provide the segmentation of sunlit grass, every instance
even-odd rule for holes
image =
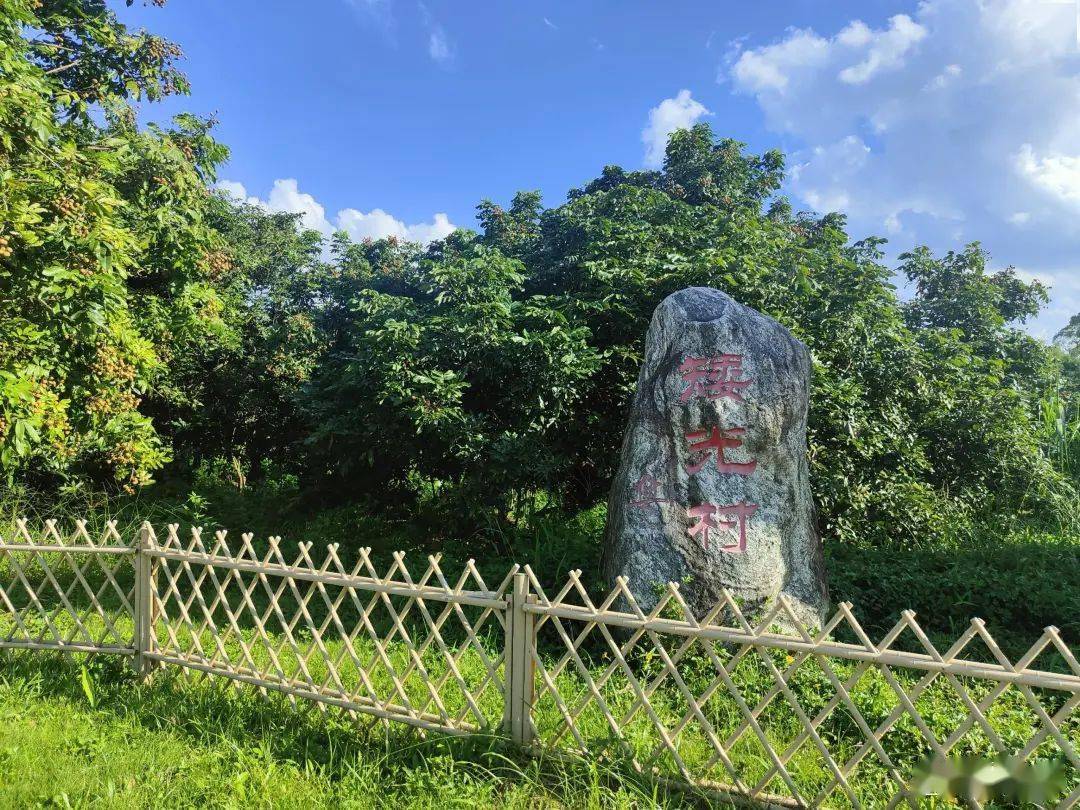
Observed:
[[[138,684],[116,657],[88,659],[90,698],[80,684],[83,659],[20,653],[0,657],[0,806],[7,807],[372,807],[573,807],[620,808],[673,805],[675,801],[636,783],[615,784],[597,767],[570,768],[554,762],[513,758],[491,737],[421,739],[403,727],[374,724],[358,727],[336,712],[322,713],[303,702],[293,707],[281,696],[258,697],[252,690],[235,691],[216,682],[192,682],[172,670],[160,672],[150,685]]]
[[[117,740],[150,736],[144,747],[170,758],[179,743],[171,728],[181,729],[180,742],[201,749],[184,762],[223,757],[235,770],[220,794],[273,804],[295,794],[311,804],[349,802],[375,807],[388,794],[415,807],[428,801],[385,773],[420,769],[410,776],[437,791],[452,790],[467,806],[513,806],[520,801],[580,806],[575,795],[580,788],[595,807],[675,801],[636,779],[626,764],[630,755],[669,779],[681,776],[675,753],[695,777],[731,785],[735,778],[715,755],[709,736],[727,741],[747,717],[729,688],[714,688],[690,723],[681,722],[691,709],[684,693],[667,675],[647,641],[628,657],[635,679],[652,688],[647,712],[620,666],[601,684],[614,663],[599,644],[585,643],[582,654],[599,699],[574,661],[553,677],[558,694],[589,754],[577,768],[560,767],[557,778],[545,775],[539,765],[511,755],[497,737],[503,702],[488,667],[501,679],[499,632],[481,633],[479,647],[459,639],[446,648],[456,659],[457,674],[448,669],[446,653],[434,642],[423,649],[427,625],[414,616],[406,623],[412,644],[394,638],[378,649],[370,636],[357,637],[348,645],[329,633],[321,647],[311,645],[310,633],[293,629],[291,639],[277,632],[265,638],[250,621],[213,632],[196,623],[171,636],[159,628],[158,641],[165,649],[202,650],[202,658],[280,674],[296,685],[309,682],[343,695],[366,694],[471,721],[477,733],[456,742],[432,733],[427,740],[397,724],[388,726],[361,717],[359,730],[335,709],[322,715],[308,703],[270,691],[263,700],[250,686],[233,691],[221,680],[164,666],[149,685],[139,685],[119,658],[75,656],[62,660],[54,653],[22,652],[0,657],[0,703],[23,700],[0,744],[36,747],[41,724],[57,726],[67,711],[75,718],[69,730],[55,731],[77,750],[91,716],[105,728],[128,730],[91,735],[102,754],[89,760],[60,756],[65,768],[82,772],[81,780],[59,779],[67,796],[89,796],[139,804],[140,791],[156,792],[155,781],[124,775],[104,758],[123,756]],[[851,699],[860,716],[875,729],[901,702],[880,672],[872,668],[858,678],[854,661],[809,659],[786,678],[794,701],[780,693],[757,715],[765,740],[749,729],[728,750],[738,778],[751,787],[764,780],[768,793],[791,793],[764,744],[782,754],[797,743],[805,728],[795,708],[814,718],[835,695],[824,666],[840,681],[852,680]],[[747,706],[754,707],[775,684],[764,657],[782,671],[795,660],[781,651],[748,654],[732,666],[732,650],[714,644],[711,652],[727,665],[736,690]],[[939,740],[948,738],[968,716],[956,689],[940,677],[914,701],[920,715]],[[1008,688],[987,713],[996,733],[1010,748],[1022,749],[1040,720],[1018,690]],[[538,670],[533,718],[542,744],[576,754],[581,743],[567,730],[564,714]],[[831,757],[842,764],[860,751],[865,740],[852,712],[840,705],[816,727]],[[883,746],[902,779],[932,751],[907,713],[884,737]],[[883,805],[896,788],[895,779],[872,751],[847,778],[854,798],[868,807]],[[806,740],[787,762],[788,777],[805,796],[827,788],[834,775],[816,744]],[[700,641],[684,654],[678,666],[690,695],[707,694],[717,675]],[[19,802],[41,786],[31,760],[8,759],[11,784],[0,788],[0,801]],[[955,753],[990,755],[996,750],[977,724],[961,738]],[[175,799],[214,803],[206,776]],[[548,639],[541,648],[543,670],[554,673],[563,651]],[[612,778],[573,788],[557,780],[586,779],[581,770],[607,773]],[[1053,715],[1066,696],[1036,689],[1042,706]],[[992,685],[962,679],[971,700],[979,701]],[[1062,732],[1080,747],[1080,717],[1073,715]],[[910,691],[916,674],[894,669],[895,678]],[[672,735],[674,753],[661,741],[653,717]],[[327,759],[328,753],[345,747],[358,762]],[[839,788],[831,794],[832,806],[849,806],[851,800]],[[130,617],[113,618],[120,636],[131,633]],[[1057,746],[1048,737],[1036,755],[1055,756]],[[44,621],[27,616],[23,622],[34,632],[47,629]],[[91,635],[106,629],[100,618],[86,620]],[[72,622],[61,614],[52,623],[66,633]],[[669,655],[676,654],[677,639],[661,638]],[[186,774],[162,763],[150,770]],[[90,676],[88,689],[78,668],[86,663]],[[257,718],[236,725],[234,717]]]
[[[284,673],[283,681],[338,694],[423,706],[429,720],[461,717],[476,733],[455,740],[361,719],[359,727],[334,709],[324,713],[272,691],[263,699],[251,686],[234,690],[220,681],[161,668],[151,684],[138,684],[119,658],[23,652],[0,656],[0,767],[0,807],[38,804],[268,806],[650,806],[690,801],[683,793],[665,795],[626,766],[630,754],[666,778],[680,776],[676,755],[695,776],[729,785],[735,778],[715,755],[710,736],[725,741],[745,722],[745,712],[727,687],[715,688],[692,721],[675,733],[691,707],[646,640],[629,657],[634,676],[645,686],[661,678],[650,698],[651,710],[672,735],[674,753],[664,744],[621,667],[594,695],[573,661],[554,680],[589,755],[573,766],[515,756],[499,739],[502,628],[492,616],[478,624],[481,608],[465,608],[480,643],[473,646],[453,615],[441,630],[458,672],[449,671],[445,649],[429,638],[429,624],[415,608],[403,623],[413,643],[404,644],[384,603],[346,646],[333,622],[313,650],[306,619],[284,631],[307,588],[283,591],[280,614],[269,606],[270,588],[258,583],[247,597],[271,634],[264,640],[234,581],[226,592],[235,625],[218,603],[209,630],[186,573],[173,569],[193,622],[184,625],[167,577],[158,575],[176,637],[158,627],[159,644],[252,670]],[[915,606],[934,643],[944,650],[973,615],[984,615],[1014,661],[1037,636],[1041,625],[1056,622],[1068,639],[1076,637],[1076,537],[1014,532],[995,540],[990,534],[969,549],[830,549],[834,598],[851,598],[876,639],[905,606]],[[515,542],[514,558],[535,565],[547,586],[560,583],[571,566],[594,572],[595,543],[603,526],[603,508],[574,517],[541,521]],[[388,566],[390,549],[409,546],[414,579],[430,547],[395,526],[342,507],[293,525],[283,545],[288,560],[297,540],[342,543],[343,557],[358,545],[369,545],[381,572]],[[898,707],[899,698],[876,668],[856,678],[853,662],[828,659],[836,679],[852,679],[851,702],[873,728]],[[780,795],[791,792],[755,731],[747,730],[729,750],[738,779]],[[1021,749],[1041,722],[1019,691],[1010,686],[987,711],[996,733],[1012,749]],[[953,687],[940,677],[914,703],[937,739],[944,740],[966,719],[968,710]],[[111,518],[126,539],[146,516],[159,526],[186,518],[179,506],[131,504],[89,512],[89,530],[96,538]],[[793,702],[780,693],[757,715],[768,745],[781,754],[798,741],[804,727]],[[817,726],[823,744],[840,764],[859,754],[865,741],[854,713],[840,705]],[[809,659],[788,677],[793,698],[804,715],[814,717],[836,693],[821,663]],[[567,730],[563,712],[538,673],[534,719],[543,744],[572,753],[581,745]],[[913,720],[905,714],[885,736],[883,747],[903,779],[931,750]],[[895,790],[895,779],[871,750],[847,778],[855,799],[868,807],[882,805]],[[813,796],[835,777],[813,740],[799,744],[785,767],[801,793]],[[751,708],[775,683],[763,658],[751,652],[730,673],[739,694]],[[102,597],[116,633],[92,611],[84,621],[91,637],[126,644],[133,625],[110,586]],[[678,665],[687,687],[696,696],[716,685],[706,650],[696,643]],[[595,634],[582,648],[584,666],[595,681],[612,666],[612,658]],[[995,749],[977,723],[959,741],[956,752],[987,755]],[[565,652],[549,627],[542,638],[541,661],[550,672]],[[490,586],[498,582],[510,561],[494,554],[478,563]],[[63,554],[44,557],[65,590],[75,580]],[[328,599],[316,592],[305,607],[317,627],[328,617]],[[132,587],[130,557],[110,557],[122,590]],[[358,627],[359,609],[347,599],[336,609],[343,628]],[[463,555],[450,543],[442,565],[453,582]],[[32,634],[51,629],[31,609],[22,618]],[[1061,731],[1080,747],[1080,718],[1074,714]],[[18,583],[9,560],[0,559],[0,582]],[[964,680],[963,685],[977,702],[991,686]],[[89,605],[79,586],[66,595],[80,611]],[[1045,709],[1053,715],[1063,698],[1040,692]],[[0,636],[19,629],[0,609]],[[1060,670],[1064,662],[1043,655],[1035,666]],[[7,510],[0,533],[9,540],[15,526]],[[837,807],[852,803],[840,788],[829,799]],[[60,616],[53,624],[68,636],[74,624]],[[772,664],[783,671],[792,661],[777,651]],[[1051,757],[1057,748],[1048,738],[1036,754]],[[29,599],[17,583],[10,591],[21,606]],[[910,689],[916,676],[898,670],[896,677]],[[718,646],[712,652],[727,663],[733,651]],[[380,653],[371,635],[383,639],[395,634]],[[674,639],[663,639],[669,656],[679,647]],[[437,621],[443,606],[432,602],[428,607]],[[47,587],[40,593],[56,605],[58,597]],[[51,515],[31,514],[31,527]],[[988,660],[985,649],[969,655]]]

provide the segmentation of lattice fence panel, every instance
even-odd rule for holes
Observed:
[[[424,728],[453,732],[496,731],[503,712],[503,653],[507,586],[514,571],[493,589],[489,588],[471,560],[457,577],[449,578],[433,555],[419,578],[411,574],[400,551],[385,572],[379,575],[369,549],[360,549],[356,562],[349,567],[333,544],[320,562],[311,557],[311,544],[300,544],[295,559],[286,560],[278,538],[272,538],[262,552],[254,548],[252,535],[244,535],[234,552],[222,531],[205,540],[197,529],[182,543],[175,525],[150,552],[159,562],[154,584],[157,599],[156,648],[150,658],[303,698]]]
[[[752,625],[730,593],[708,616],[696,621],[674,584],[669,585],[652,611],[643,612],[623,581],[599,604],[592,602],[576,574],[550,598],[527,567],[538,600],[526,609],[536,615],[534,728],[538,746],[621,762],[646,775],[698,785],[778,805],[848,807],[894,806],[918,801],[908,791],[914,767],[929,756],[1009,754],[1026,760],[1057,759],[1067,764],[1068,796],[1057,806],[1069,808],[1080,801],[1080,663],[1053,627],[1015,663],[1007,658],[979,619],[948,650],[938,650],[909,612],[875,645],[844,603],[821,631],[811,634],[782,599]],[[1051,660],[1058,671],[1035,669]],[[836,636],[855,638],[857,643],[836,643]]]
[[[60,650],[132,653],[133,595],[133,562],[135,550],[120,537],[113,522],[109,522],[98,537],[91,536],[85,521],[79,521],[71,535],[61,534],[54,521],[47,521],[42,531],[35,536],[29,529],[25,520],[18,520],[12,537],[0,538],[0,648]]]
[[[20,521],[12,538],[0,538],[0,647],[129,653],[142,674],[158,662],[178,665],[192,678],[219,676],[266,691],[427,729],[458,733],[504,731],[516,742],[629,767],[645,775],[789,806],[878,807],[920,803],[907,792],[915,765],[931,756],[1008,754],[1028,761],[1054,759],[1064,763],[1068,785],[1059,808],[1080,804],[1080,663],[1052,626],[1023,656],[1011,661],[979,619],[947,648],[937,648],[909,611],[879,642],[873,642],[845,603],[821,630],[808,631],[782,599],[752,622],[729,594],[704,618],[693,617],[674,583],[646,613],[622,582],[599,604],[590,599],[577,572],[550,598],[528,566],[490,588],[472,562],[451,578],[433,556],[415,577],[399,552],[380,574],[368,548],[347,562],[335,544],[318,560],[306,543],[287,559],[278,537],[259,547],[248,534],[233,549],[222,531],[206,537],[198,529],[182,540],[175,525],[159,540],[148,525],[128,545],[111,524],[95,538],[82,522],[66,537],[50,521],[36,536]]]

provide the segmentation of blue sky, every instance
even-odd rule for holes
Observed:
[[[780,146],[790,155],[788,192],[797,208],[848,212],[854,236],[886,234],[897,252],[921,241],[943,250],[980,238],[1000,266],[1010,264],[1055,286],[1053,308],[1031,328],[1048,337],[1080,308],[1080,47],[1073,25],[1076,8],[1053,0],[930,0],[926,2],[786,0],[763,2],[456,2],[389,0],[171,0],[165,8],[120,8],[121,17],[177,41],[185,50],[193,95],[145,109],[146,118],[163,118],[179,110],[218,115],[218,135],[233,151],[221,175],[229,190],[283,210],[300,211],[315,228],[343,227],[358,236],[396,232],[423,240],[439,236],[452,225],[474,226],[473,206],[485,196],[504,203],[518,189],[539,188],[551,206],[610,162],[637,169],[649,163],[669,130],[701,120],[759,150]]]

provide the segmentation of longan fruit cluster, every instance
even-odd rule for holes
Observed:
[[[103,344],[98,347],[95,358],[91,366],[91,373],[106,379],[131,382],[135,377],[135,368],[133,364],[122,358],[115,348]]]
[[[167,54],[167,49],[163,40],[157,37],[149,37],[146,44],[146,49],[150,56],[158,60],[163,59]]]
[[[68,217],[74,215],[78,210],[78,206],[75,200],[69,196],[62,195],[57,197],[53,201],[53,205],[56,211],[62,216]]]
[[[227,253],[223,251],[214,251],[207,254],[206,261],[209,275],[215,279],[223,275],[233,268],[231,259]]]
[[[82,276],[87,277],[93,276],[96,270],[97,266],[96,260],[90,257],[82,255],[77,255],[72,260],[72,265]]]
[[[135,410],[141,402],[140,398],[130,392],[118,392],[111,395],[105,394],[100,394],[93,397],[87,402],[87,410],[92,414],[99,416],[108,416],[127,411]]]
[[[109,448],[105,455],[109,464],[116,468],[126,468],[134,466],[138,458],[137,447],[134,441],[121,442]]]

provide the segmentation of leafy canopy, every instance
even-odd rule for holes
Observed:
[[[0,437],[0,466],[7,475],[33,479],[65,472],[113,482],[132,491],[168,460],[170,450],[148,415],[149,400],[169,400],[170,361],[193,345],[229,340],[214,279],[228,267],[221,240],[206,223],[207,185],[226,151],[208,136],[208,122],[181,115],[172,129],[137,128],[131,102],[187,91],[187,82],[175,67],[179,48],[149,33],[128,31],[103,2],[83,0],[11,0],[0,7],[0,290]]]
[[[478,206],[481,234],[461,231],[427,249],[390,240],[352,245],[340,234],[328,259],[304,275],[322,290],[312,298],[314,341],[302,343],[312,373],[297,390],[296,407],[308,426],[296,436],[303,471],[321,491],[399,500],[437,495],[443,519],[481,527],[506,519],[531,493],[546,492],[565,505],[589,504],[604,497],[615,465],[651,312],[664,296],[688,286],[715,286],[783,322],[811,347],[815,367],[810,444],[813,483],[826,532],[850,540],[918,540],[962,528],[979,514],[1065,516],[1076,491],[1049,455],[1040,413],[1062,383],[1057,353],[1017,328],[1047,300],[1042,286],[1023,282],[1010,270],[988,275],[978,244],[939,258],[923,248],[900,257],[914,294],[907,302],[899,299],[875,238],[851,244],[841,215],[795,215],[776,191],[782,183],[783,158],[776,152],[757,157],[703,125],[673,135],[662,172],[628,172],[611,166],[556,208],[544,209],[536,191],[517,194],[508,209],[486,200]]]
[[[187,91],[176,46],[144,31],[128,31],[101,0],[11,0],[0,8],[0,466],[9,480],[90,482],[135,490],[173,458],[177,472],[228,462],[238,481],[280,468],[302,479],[312,497],[433,505],[438,523],[459,530],[490,529],[541,505],[581,506],[604,499],[616,462],[651,312],[666,295],[688,286],[714,286],[785,324],[811,348],[814,364],[809,456],[823,530],[848,541],[914,543],[963,528],[976,518],[1064,520],[1076,506],[1077,438],[1069,420],[1080,378],[1075,321],[1062,334],[1055,350],[1018,329],[1046,302],[1046,290],[1009,270],[990,274],[978,243],[939,257],[922,247],[899,258],[913,296],[901,301],[882,258],[880,239],[851,242],[843,215],[796,214],[781,196],[785,159],[776,150],[756,156],[702,124],[672,135],[662,170],[629,172],[612,165],[551,209],[534,190],[518,193],[507,208],[486,200],[477,205],[479,232],[461,230],[427,247],[388,239],[358,243],[302,230],[297,216],[270,213],[212,192],[215,170],[228,153],[210,137],[211,122],[180,115],[170,128],[137,125],[132,104]]]

